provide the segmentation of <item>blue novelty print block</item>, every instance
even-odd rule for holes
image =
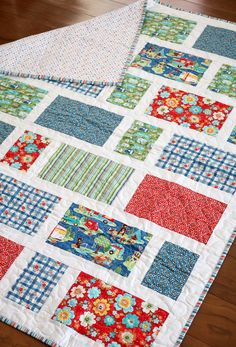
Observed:
[[[138,68],[150,73],[181,82],[196,86],[199,81],[209,66],[211,62],[211,60],[178,51],[171,49],[166,48],[155,44],[147,43],[145,46],[136,57],[131,65],[133,67]]]
[[[127,225],[121,222],[88,208],[73,203],[67,211],[62,219],[52,232],[48,238],[47,243],[91,261],[112,270],[117,273],[123,276],[128,276],[141,256],[152,235],[139,229]]]

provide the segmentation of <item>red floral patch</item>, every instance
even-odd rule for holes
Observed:
[[[3,277],[9,268],[21,252],[22,251],[24,247],[8,239],[1,236],[0,237],[0,279]]]
[[[147,219],[161,226],[206,244],[208,241],[215,227],[219,221],[227,205],[221,202],[195,192],[178,184],[161,179],[150,175],[146,175],[126,207],[125,211],[141,218]]]
[[[149,347],[158,334],[161,327],[168,316],[167,312],[134,296],[104,282],[85,273],[81,272],[76,281],[71,287],[63,300],[58,307],[52,319],[60,322],[75,330],[79,333],[85,335],[93,340],[101,341],[105,347]]]
[[[1,162],[6,163],[10,166],[19,170],[23,171],[27,171],[30,167],[40,155],[45,148],[46,148],[51,141],[47,138],[42,136],[26,130],[22,136],[18,139],[5,155]]]
[[[168,121],[176,123],[185,127],[193,129],[213,136],[217,134],[226,120],[233,107],[227,105],[222,103],[205,98],[195,94],[189,93],[173,88],[166,86],[162,86],[157,95],[152,102],[146,112],[148,115]]]

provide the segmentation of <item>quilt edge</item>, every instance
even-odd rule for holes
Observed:
[[[179,347],[183,341],[193,321],[205,299],[210,289],[210,288],[214,281],[225,260],[228,253],[235,239],[236,235],[236,227],[232,233],[219,259],[213,271],[211,276],[205,286],[202,292],[185,325],[175,343],[173,347]],[[8,325],[13,327],[18,330],[23,332],[30,336],[31,336],[52,347],[63,347],[54,341],[44,337],[44,336],[33,330],[31,330],[24,326],[0,314],[0,321]]]
[[[218,273],[222,266],[231,247],[232,246],[236,236],[236,227],[232,232],[232,233],[220,257],[213,271],[211,276],[205,286],[202,292],[187,321],[185,325],[175,343],[173,347],[179,347],[183,341],[194,319],[197,314],[207,295]]]

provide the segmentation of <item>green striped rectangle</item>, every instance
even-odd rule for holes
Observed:
[[[105,158],[80,150],[68,145],[62,144],[39,174],[39,177],[43,179],[59,185],[73,191],[78,192],[90,198],[110,204],[112,203],[119,191],[128,179],[134,170],[134,169],[117,163]]]

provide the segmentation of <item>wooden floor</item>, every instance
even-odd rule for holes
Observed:
[[[127,4],[134,2],[136,0],[0,0],[0,44],[10,42],[28,35],[40,33],[45,31],[86,20],[112,10],[117,9]],[[236,268],[236,245],[234,244],[207,296],[184,341],[181,347],[236,347],[236,278],[234,272]],[[176,7],[195,12],[230,20],[236,22],[236,0],[167,0],[162,3],[170,3]],[[46,345],[0,322],[0,347],[41,347]]]

